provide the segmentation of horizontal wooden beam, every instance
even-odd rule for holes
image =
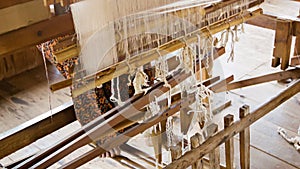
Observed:
[[[227,84],[228,85],[224,88],[220,88],[216,90],[214,91],[216,92],[220,92],[232,90],[244,87],[255,85],[272,81],[278,80],[278,81],[287,79],[291,78],[295,79],[300,78],[300,70],[299,68],[295,68],[295,69],[285,71],[281,71],[276,73],[273,73],[261,76],[243,80]]]
[[[264,14],[246,22],[248,24],[256,26],[273,30],[276,30],[276,23],[279,18],[276,16],[269,15],[265,14]],[[300,36],[300,21],[294,20],[293,21],[292,25],[293,29],[292,34],[294,36]]]
[[[33,119],[28,121],[21,125],[15,128],[4,133],[0,134],[0,159],[26,146],[47,135],[75,121],[76,121],[75,113],[74,111],[73,104],[74,103],[70,102],[65,104],[39,116]]]
[[[274,16],[272,16],[264,14],[262,15],[261,15],[253,19],[246,22],[248,24],[260,27],[269,29],[274,30],[276,30],[276,19],[278,19]]]
[[[9,53],[13,52],[26,47],[39,44],[57,37],[60,36],[67,34],[73,33],[75,32],[72,18],[71,14],[66,14],[64,15],[56,16],[44,21],[13,31],[0,35],[0,56]]]
[[[12,6],[24,3],[31,1],[33,0],[3,0],[1,1],[0,2],[0,9],[6,8]]]
[[[186,153],[179,159],[174,161],[169,165],[164,168],[167,169],[181,169],[186,168],[211,151],[235,135],[240,132],[245,128],[249,126],[273,110],[296,94],[300,91],[300,80],[297,80],[296,82],[285,90],[269,101],[264,104],[252,113],[248,115],[244,118],[221,131],[207,140],[201,145],[197,148],[190,151]]]

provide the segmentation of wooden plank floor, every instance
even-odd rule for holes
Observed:
[[[296,135],[300,122],[300,94],[298,94],[251,126],[251,168],[258,169],[263,169],[278,168],[289,169],[300,168],[300,154],[277,134],[277,128],[282,127],[286,129],[289,135]],[[39,68],[25,73],[17,77],[0,82],[0,132],[5,131],[22,123],[44,112],[48,111],[49,107],[48,102],[48,88],[44,73],[43,68]],[[215,65],[214,71],[226,77],[232,74],[235,74],[235,80],[245,79],[272,72],[279,71],[279,68],[271,68],[271,61],[274,42],[274,31],[269,30],[248,25],[245,25],[246,32],[240,36],[240,40],[235,47],[235,59],[233,63],[226,63],[229,53],[218,60]],[[228,93],[220,94],[221,100],[231,99],[233,105],[215,116],[215,122],[221,124],[219,128],[223,128],[222,121],[222,117],[229,113],[235,115],[236,120],[238,117],[238,108],[244,104],[249,104],[252,111],[284,89],[291,84],[280,84],[276,82],[272,82],[235,90]],[[42,139],[4,159],[0,160],[1,164],[9,164],[13,162],[35,153],[49,146],[56,141],[61,139],[80,127],[77,121],[68,126]],[[284,16],[297,16],[300,5],[290,4],[277,0],[266,0],[266,3],[261,6],[269,13],[275,13],[282,10]],[[128,168],[110,159],[105,159],[97,158],[79,168]],[[145,140],[141,135],[129,141],[131,145],[153,155],[153,149],[145,144]],[[69,90],[63,90],[52,95],[53,105],[57,106],[70,99],[68,96]],[[92,148],[89,146],[85,146],[52,166],[51,168],[57,168],[68,161]],[[237,168],[239,168],[238,143],[238,135],[235,138],[235,163]],[[61,78],[59,74],[50,66],[50,73],[54,79]],[[283,10],[277,6],[281,4],[290,10]],[[221,154],[224,154],[224,146],[221,146]],[[221,162],[224,163],[224,156],[222,155]],[[167,161],[167,155],[164,155],[164,160]],[[229,47],[226,51],[230,51]]]
[[[62,90],[55,93],[50,93],[49,90],[48,83],[46,79],[45,70],[43,66],[37,68],[8,79],[0,81],[0,132],[3,132],[9,129],[11,129],[37,116],[50,110],[50,103],[53,108],[63,104],[64,103],[71,100],[69,89]],[[57,80],[63,77],[57,71],[54,66],[49,65],[48,67],[49,71],[50,80]],[[49,102],[50,98],[52,100]]]

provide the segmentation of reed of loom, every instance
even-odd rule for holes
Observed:
[[[84,81],[94,80],[96,77],[96,84],[94,85],[91,84],[87,86],[83,91],[83,89],[79,89],[79,93],[75,92],[75,96],[83,92],[93,88],[97,84],[101,84],[106,81],[107,82],[106,80],[101,80],[103,74],[108,74],[105,76],[111,76],[107,79],[111,79],[120,75],[121,74],[116,74],[116,72],[114,72],[116,68],[121,68],[125,65],[125,61],[123,61],[109,67],[105,69],[101,70],[97,73],[88,77],[84,78]],[[78,56],[79,49],[78,49],[75,44],[74,46],[68,48],[62,52],[55,53],[54,55],[56,55],[56,59],[59,61],[76,56]],[[228,0],[230,1],[221,2],[212,6],[209,6],[204,8],[205,12],[203,10],[198,13],[207,14],[211,13],[216,10],[219,10],[226,7],[227,5],[231,5],[240,2],[236,0]],[[68,79],[51,85],[50,87],[51,91],[56,91],[61,89],[72,85],[72,83],[73,79]],[[176,48],[177,47],[175,46],[179,44],[174,44],[174,41],[179,40],[181,40],[177,38],[172,40],[161,46],[160,45],[160,49],[164,49],[167,45],[172,46],[170,45],[174,46],[173,50],[176,50],[182,47],[180,45]],[[188,9],[182,9],[182,11],[176,11],[177,15],[181,16],[185,16],[188,11]],[[260,1],[255,1],[249,4],[249,7],[252,7],[262,3],[264,1],[262,0],[258,0]],[[141,56],[137,55],[139,56],[132,57],[129,62],[133,64],[135,59]],[[199,9],[199,10],[203,9],[197,6],[192,8],[193,10],[191,11],[195,11],[195,9]],[[235,12],[231,12],[234,16],[235,13],[237,17],[240,13],[236,14]],[[192,33],[196,34],[201,32],[194,31]],[[140,64],[145,64],[149,60],[145,60],[145,62]],[[154,51],[150,49],[149,53]],[[174,10],[170,14],[174,14]],[[143,30],[143,26],[139,29]],[[224,23],[224,20],[219,21]],[[122,71],[124,72],[128,72],[127,69],[126,71]],[[117,76],[115,76],[111,75],[113,74]],[[154,41],[158,41],[156,40],[154,39]],[[100,79],[97,77],[101,77]],[[118,37],[118,35],[115,36]],[[204,26],[206,25],[201,25]],[[125,73],[120,73],[123,74]]]

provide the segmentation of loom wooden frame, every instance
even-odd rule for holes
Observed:
[[[171,164],[166,167],[167,168],[179,167],[180,168],[186,167],[189,164],[191,164],[207,153],[215,148],[223,142],[232,137],[236,133],[249,126],[257,120],[285,101],[292,96],[300,91],[300,81],[298,80],[295,84],[291,86],[287,89],[271,100],[266,103],[255,111],[246,117],[246,118],[232,124],[208,140],[202,145],[200,147],[196,148]],[[298,30],[293,33],[297,35],[300,29],[299,28],[299,23],[295,22],[293,25],[293,29]],[[71,110],[63,110],[59,112],[67,113]],[[10,135],[13,136],[19,135],[19,132],[15,132],[15,134]],[[4,137],[0,137],[0,144],[1,142]],[[249,82],[256,83],[253,79]],[[27,130],[26,127],[22,129],[23,131]],[[186,160],[191,157],[193,158],[190,160]],[[197,155],[197,158],[192,156]],[[42,124],[41,121],[37,123]],[[36,122],[34,126],[38,125]],[[296,72],[300,72],[297,69]],[[299,76],[295,77],[299,79]],[[62,124],[63,127],[66,124]],[[41,135],[47,135],[45,133]],[[71,167],[68,164],[67,167]]]

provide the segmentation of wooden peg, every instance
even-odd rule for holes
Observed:
[[[227,141],[225,143],[225,151],[226,165],[226,169],[234,169],[234,139],[233,137],[231,138]],[[229,114],[224,117],[224,127],[225,129],[232,125],[234,120],[234,116]]]
[[[250,128],[248,127],[239,133],[240,141],[240,161],[241,169],[249,169],[250,167]],[[240,108],[240,110],[239,115],[241,119],[245,118],[248,114],[249,115],[250,108],[248,105],[244,105],[244,106]]]

